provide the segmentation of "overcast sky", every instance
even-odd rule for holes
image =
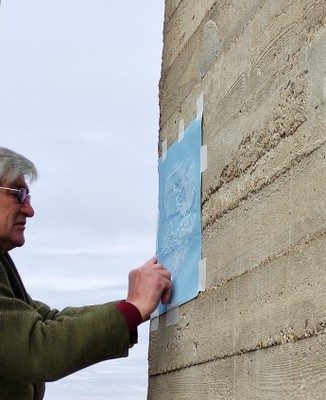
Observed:
[[[22,153],[35,163],[40,173],[39,181],[31,187],[32,203],[36,212],[26,231],[27,245],[11,253],[32,296],[57,308],[105,302],[125,297],[128,271],[144,262],[154,254],[157,212],[158,83],[160,72],[162,44],[163,0],[121,0],[117,2],[105,0],[2,0],[0,10],[0,145]],[[90,399],[141,400],[146,399],[148,323],[141,327],[139,344],[132,349],[130,358],[102,363],[47,386],[46,400]]]

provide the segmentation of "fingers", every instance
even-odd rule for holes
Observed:
[[[148,266],[156,269],[159,270],[160,274],[164,277],[170,280],[171,280],[171,273],[165,268],[163,264],[157,263],[157,257],[155,256],[151,258],[144,266]]]
[[[157,256],[156,255],[154,256],[149,260],[155,264],[157,264]]]
[[[129,280],[127,301],[135,305],[139,310],[144,320],[148,319],[150,314],[155,310],[161,300],[163,304],[167,304],[171,297],[172,292],[171,273],[161,264],[157,263],[156,257],[153,257],[141,267],[131,271],[129,275]]]
[[[153,257],[151,260],[153,263],[155,259],[155,264],[153,267],[159,271],[160,275],[164,278],[165,278],[165,287],[163,291],[162,290],[161,301],[163,304],[167,304],[171,298],[172,294],[172,284],[171,279],[172,281],[172,276],[170,272],[161,264],[157,264],[157,258]]]
[[[166,287],[163,291],[161,297],[161,302],[164,304],[170,303],[169,302],[172,296],[172,282],[170,281],[168,281]]]
[[[170,272],[161,264],[157,264],[157,266],[156,267],[160,274],[164,279],[164,287],[162,291],[161,298],[162,299],[160,299],[163,304],[167,304],[170,300],[172,296],[172,276]]]
[[[157,264],[156,266],[155,264],[155,268],[160,275],[169,280],[171,280],[171,273],[162,265]]]

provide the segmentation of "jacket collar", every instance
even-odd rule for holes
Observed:
[[[29,304],[29,297],[22,281],[17,269],[12,259],[8,253],[4,253],[0,252],[0,262],[3,266],[9,279],[10,285],[14,294],[16,298],[20,299]]]

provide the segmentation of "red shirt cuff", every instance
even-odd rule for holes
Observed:
[[[117,303],[116,304],[117,309],[124,315],[128,328],[130,332],[133,331],[143,322],[141,313],[140,312],[136,306],[124,300]]]

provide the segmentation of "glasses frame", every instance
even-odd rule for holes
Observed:
[[[22,204],[27,200],[30,201],[31,197],[28,192],[26,188],[15,189],[6,187],[0,187],[0,189],[9,191],[17,194],[16,195],[16,196],[19,203]]]

